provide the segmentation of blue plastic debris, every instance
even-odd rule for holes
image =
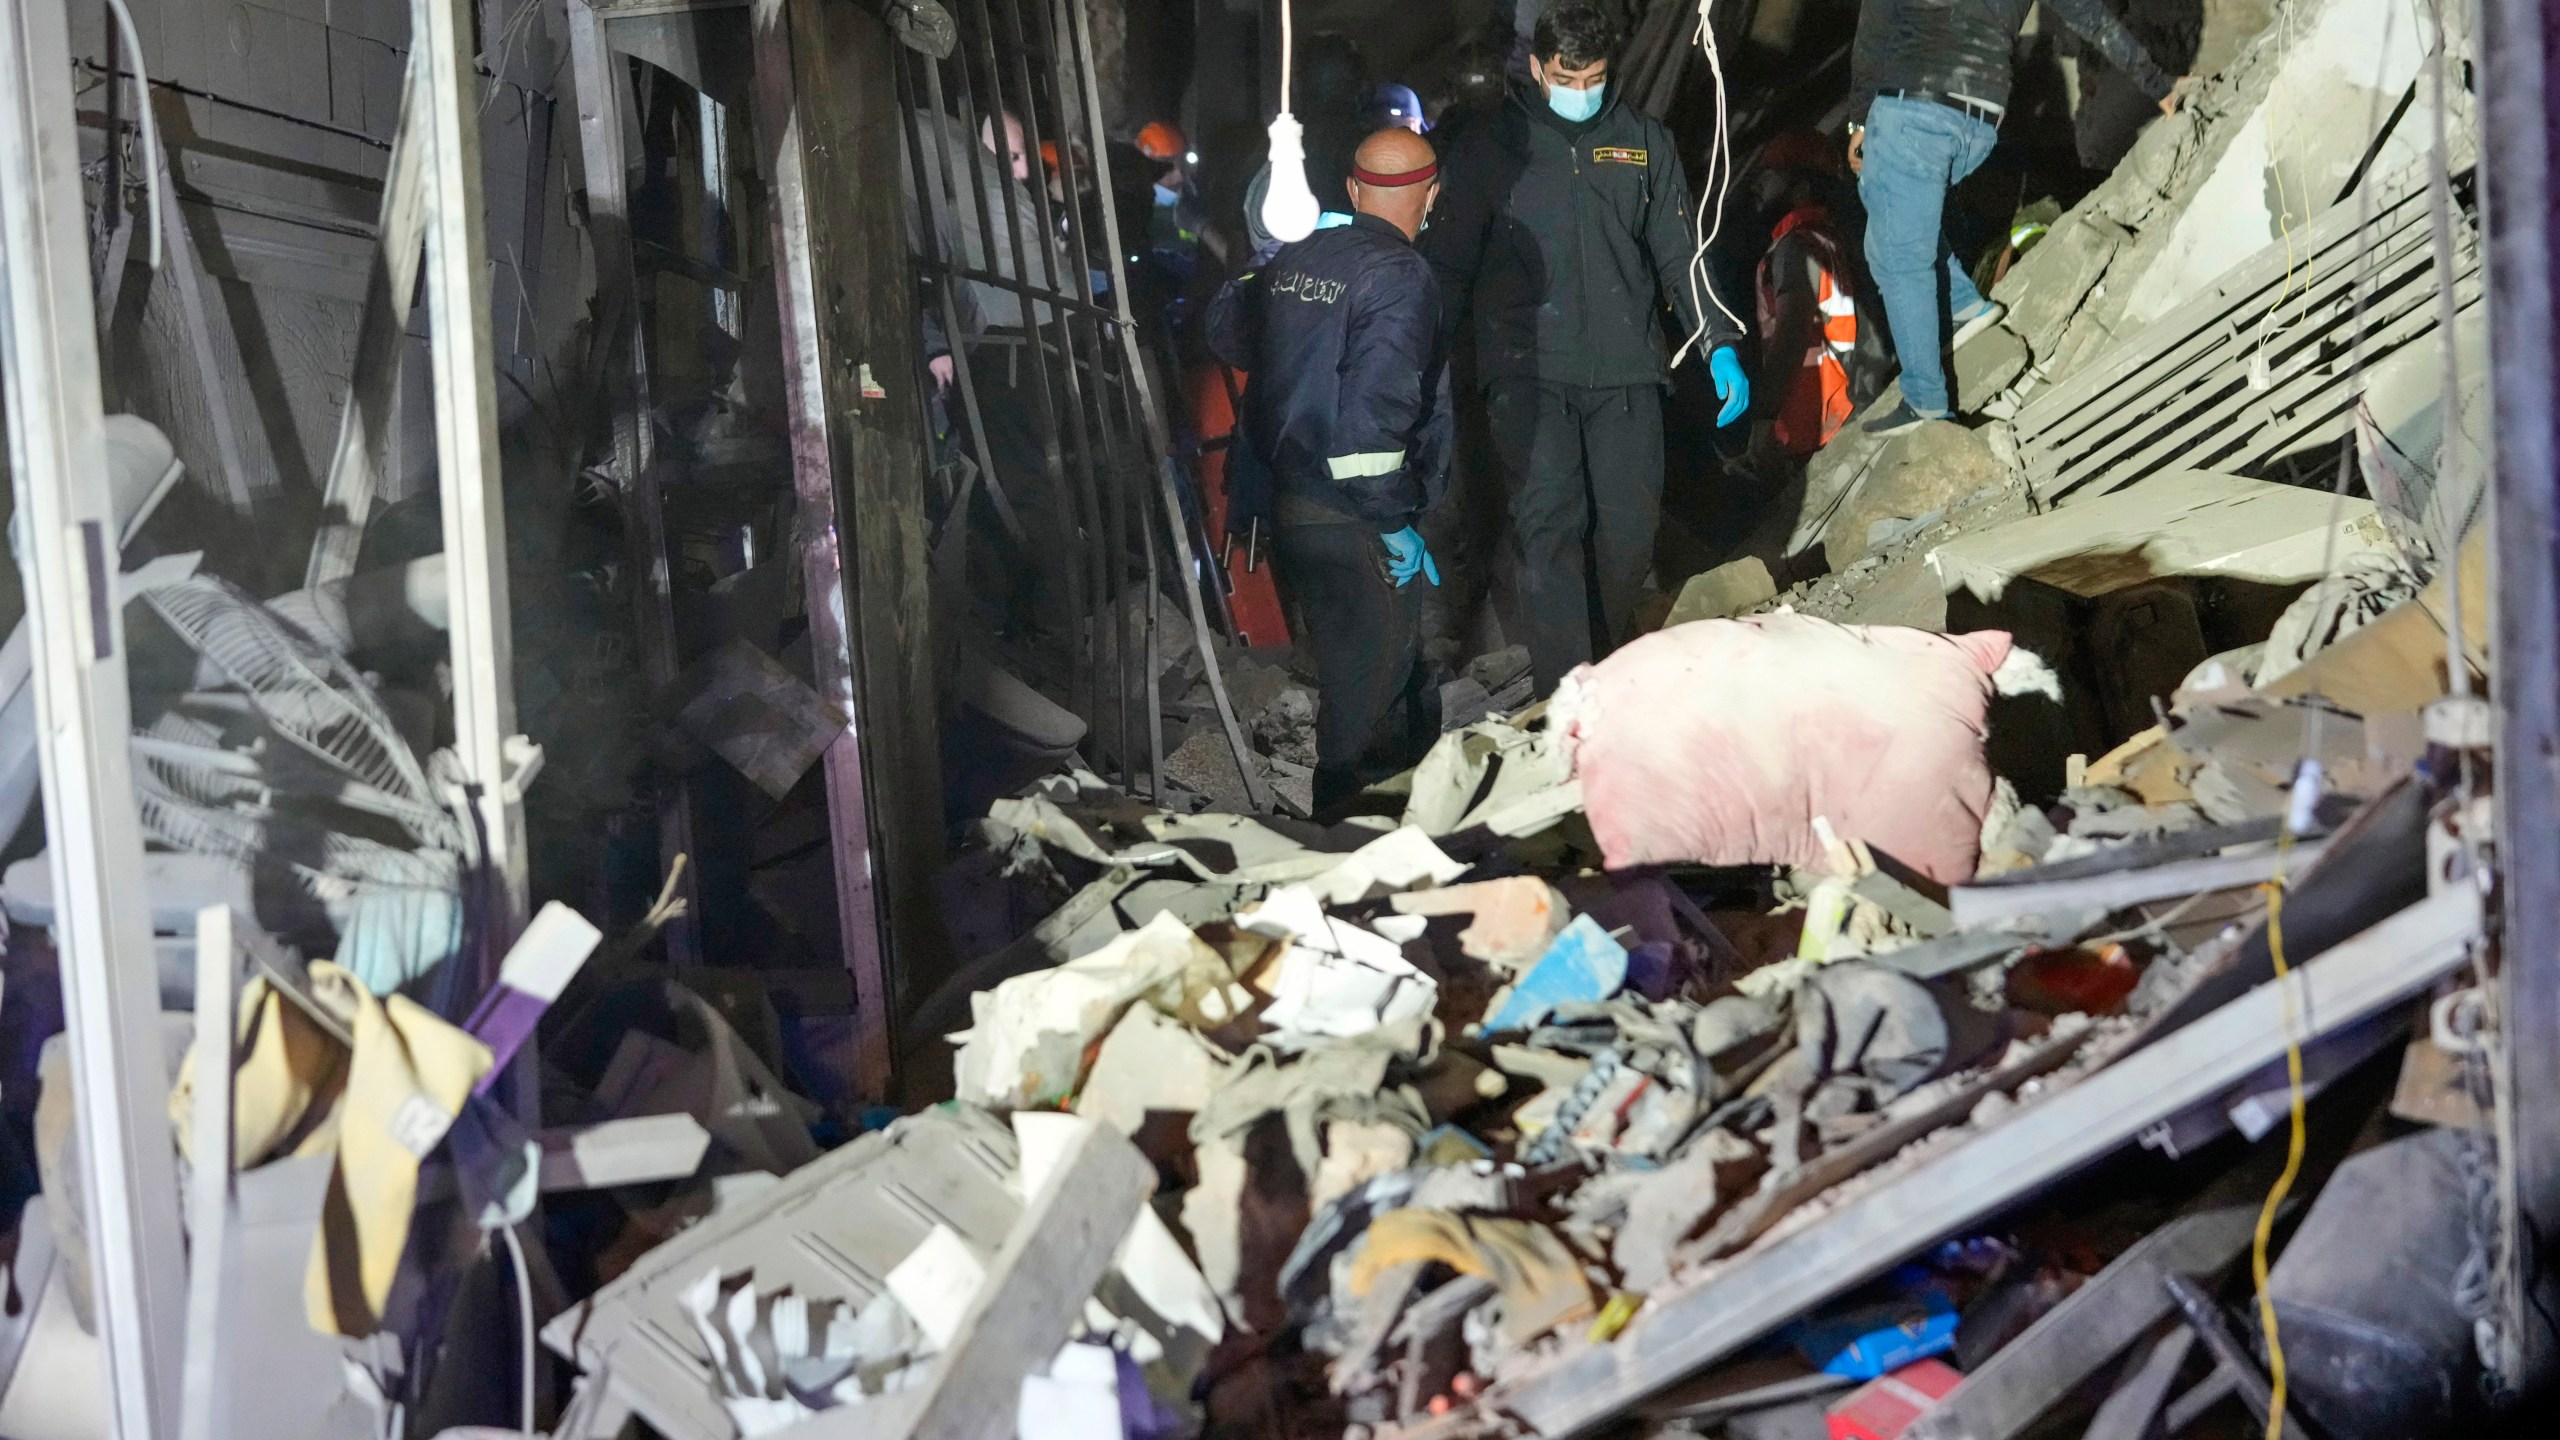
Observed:
[[[1558,1005],[1597,1002],[1615,994],[1626,981],[1629,953],[1587,914],[1570,923],[1516,985],[1500,1009],[1482,1026],[1486,1033],[1525,1029],[1540,1022]]]
[[[1954,1348],[1959,1317],[1954,1301],[1942,1287],[1914,1267],[1902,1267],[1887,1282],[1915,1282],[1887,1299],[1838,1307],[1795,1323],[1785,1334],[1807,1361],[1829,1373],[1859,1380],[1872,1379]]]

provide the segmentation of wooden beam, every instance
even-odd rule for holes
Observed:
[[[2296,875],[2312,866],[2326,850],[2327,841],[2303,841],[2283,851],[2273,849],[2198,858],[2084,877],[2033,884],[1958,886],[1949,890],[1956,926],[1968,930],[2022,916],[2092,910],[2114,911],[2145,902],[2258,884],[2282,874]]]

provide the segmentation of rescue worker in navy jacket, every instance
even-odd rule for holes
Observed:
[[[1733,346],[1741,328],[1689,273],[1696,246],[1687,180],[1668,129],[1612,91],[1607,71],[1624,33],[1602,0],[1555,0],[1537,20],[1530,45],[1535,87],[1516,89],[1506,109],[1471,126],[1449,156],[1444,181],[1449,201],[1423,244],[1439,275],[1452,346],[1470,314],[1494,451],[1508,489],[1525,639],[1542,694],[1568,670],[1623,640],[1652,559],[1664,471],[1662,403],[1665,352],[1655,317],[1668,300],[1684,338],[1696,336],[1721,402],[1716,424],[1729,425],[1748,410],[1748,385]]]
[[[1438,585],[1438,570],[1415,526],[1444,493],[1451,432],[1437,289],[1430,266],[1411,245],[1438,193],[1436,157],[1425,139],[1400,127],[1370,135],[1358,148],[1347,189],[1355,220],[1286,246],[1223,290],[1211,314],[1211,347],[1223,361],[1251,371],[1238,430],[1243,443],[1235,503],[1244,515],[1268,513],[1280,578],[1315,651],[1320,695],[1314,801],[1319,818],[1335,819],[1364,783],[1415,764],[1438,736],[1440,703],[1420,645],[1421,580]]]

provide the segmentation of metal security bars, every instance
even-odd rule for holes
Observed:
[[[1091,728],[1095,762],[1151,795],[1163,794],[1161,604],[1180,603],[1250,800],[1268,810],[1270,794],[1250,762],[1210,640],[1207,602],[1223,594],[1194,537],[1195,514],[1168,457],[1168,433],[1134,332],[1085,14],[1078,0],[950,0],[950,28],[914,25],[899,55],[906,125],[910,230],[928,330],[938,328],[952,358],[954,417],[974,459],[945,494],[947,525],[968,526],[979,486],[1009,572],[1016,655],[1061,689]]]

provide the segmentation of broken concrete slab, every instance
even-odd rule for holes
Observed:
[[[1767,562],[1752,555],[1691,577],[1682,588],[1664,623],[1666,627],[1698,620],[1731,618],[1775,597],[1778,590]]]
[[[681,1307],[680,1296],[707,1271],[753,1271],[765,1289],[789,1284],[799,1295],[866,1302],[881,1291],[885,1277],[941,1223],[984,1254],[1003,1248],[1023,1208],[1007,1182],[1017,1162],[1016,1140],[1004,1125],[978,1111],[952,1107],[911,1117],[806,1164],[750,1201],[715,1211],[543,1328],[543,1343],[591,1375],[602,1375],[644,1421],[673,1440],[718,1440],[733,1433],[713,1382],[709,1354]]]
[[[2189,166],[2183,178],[2193,187],[2153,257],[2126,276],[2124,316],[2134,326],[2158,318],[2253,251],[2298,229],[2347,197],[2358,174],[2388,177],[2422,165],[2433,103],[2422,93],[2402,122],[2377,137],[2415,81],[2437,33],[2429,8],[2412,0],[2329,0],[2262,34],[2251,60],[2233,67],[2234,98],[2250,97],[2245,109],[2226,101],[2212,132],[2220,150],[2209,166]],[[2451,129],[2471,133],[2457,118]]]
[[[1945,510],[1978,491],[2008,486],[2012,472],[1984,431],[1949,421],[1927,422],[1886,442],[1868,471],[1841,500],[1836,513],[1818,529],[1818,538],[1835,565],[1866,552],[1868,536],[1879,521],[1910,518]]]
[[[2155,578],[2212,575],[2272,585],[2308,584],[2344,557],[2392,549],[2390,535],[2371,501],[2202,470],[2182,470],[2162,474],[2110,494],[1940,544],[1926,558],[1949,595],[1961,590],[1986,603],[1997,603],[2016,580],[2033,580],[2083,598],[2096,598]]]

